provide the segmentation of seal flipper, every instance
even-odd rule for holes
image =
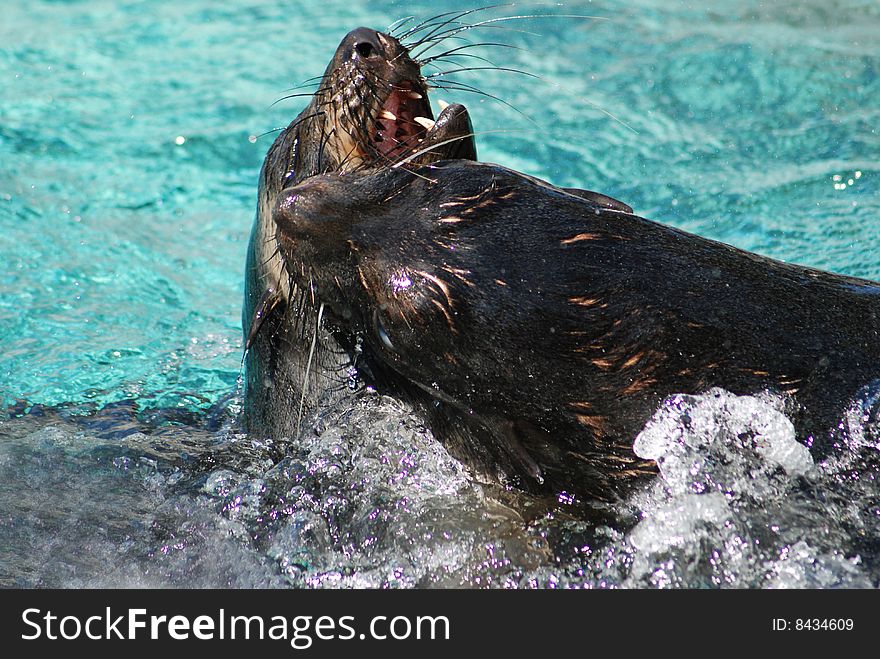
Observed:
[[[575,188],[561,188],[566,192],[570,194],[586,200],[603,208],[633,214],[633,209],[626,204],[606,195],[592,191]]]
[[[265,321],[278,306],[283,301],[282,297],[277,290],[269,288],[263,292],[260,300],[256,306],[253,316],[251,319],[250,327],[245,344],[245,351],[249,350]]]

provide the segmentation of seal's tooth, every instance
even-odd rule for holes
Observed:
[[[441,112],[446,109],[449,105],[450,104],[441,99],[438,99],[438,104],[441,110]]]
[[[423,97],[420,93],[413,91],[409,91],[407,94],[408,97],[412,99],[418,100],[423,98]]]
[[[379,113],[379,117],[393,121],[396,121],[397,119],[396,115],[387,110],[383,110]]]
[[[414,117],[413,120],[420,125],[429,130],[434,127],[435,121],[425,117]]]

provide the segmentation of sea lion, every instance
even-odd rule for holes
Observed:
[[[289,436],[298,430],[300,420],[346,391],[346,381],[354,381],[352,348],[337,345],[336,337],[319,327],[317,308],[307,287],[291,285],[290,263],[281,258],[273,210],[279,192],[312,176],[329,172],[345,173],[376,167],[391,167],[399,164],[414,167],[445,159],[476,160],[477,154],[470,117],[463,104],[450,104],[435,119],[428,101],[428,86],[417,61],[411,58],[407,47],[394,37],[368,28],[358,28],[345,35],[327,68],[309,105],[280,133],[268,151],[260,175],[257,210],[247,254],[243,316],[246,373],[244,419],[247,431],[275,437]],[[573,191],[611,207],[629,208],[609,197],[584,190]],[[432,31],[457,19],[455,14],[440,20],[423,24]]]
[[[880,375],[880,284],[777,261],[656,223],[497,165],[452,159],[414,168],[395,167],[314,176],[279,193],[271,210],[281,257],[306,308],[322,309],[323,326],[356,361],[360,376],[381,390],[412,401],[448,450],[480,472],[537,492],[569,492],[585,498],[615,498],[656,467],[632,453],[633,440],[664,398],[675,393],[699,394],[718,386],[738,394],[768,391],[783,397],[800,439],[818,451],[831,436],[848,403]]]
[[[477,158],[470,117],[461,104],[448,105],[434,121],[425,81],[417,64],[395,37],[366,28],[357,28],[346,35],[331,60],[309,105],[280,133],[268,151],[260,175],[257,212],[251,234],[246,264],[243,324],[246,346],[245,424],[248,431],[278,437],[295,433],[299,418],[315,409],[321,401],[331,401],[351,362],[326,333],[316,336],[317,320],[310,307],[290,302],[306,289],[292,290],[286,263],[280,258],[272,209],[279,191],[314,175],[327,172],[349,172],[376,164],[389,165],[419,152],[413,163],[425,163],[444,158]],[[313,387],[304,375],[313,337],[319,346],[310,366]]]

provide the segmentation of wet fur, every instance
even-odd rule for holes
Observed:
[[[827,447],[840,417],[861,387],[880,377],[880,284],[775,261],[615,210],[497,165],[449,160],[416,171],[384,170],[314,178],[280,195],[275,212],[282,255],[302,266],[341,344],[361,344],[361,372],[378,388],[417,403],[437,436],[460,458],[480,471],[533,491],[565,491],[601,499],[616,495],[655,467],[632,454],[632,441],[665,397],[675,393],[699,394],[718,386],[738,394],[772,391],[786,398],[801,440],[820,452]]]
[[[272,208],[279,191],[321,173],[354,171],[376,166],[391,167],[404,157],[388,157],[375,149],[370,140],[376,128],[377,113],[384,100],[403,83],[425,96],[419,114],[433,119],[427,99],[427,87],[418,63],[409,57],[407,48],[391,36],[362,28],[348,33],[338,47],[307,107],[278,135],[268,151],[260,175],[257,210],[247,254],[243,319],[246,346],[245,425],[250,432],[276,437],[289,436],[298,432],[301,418],[338,400],[352,385],[353,347],[339,345],[331,333],[318,326],[318,311],[308,285],[293,287],[290,270],[279,254]],[[453,104],[440,115],[429,140],[427,135],[413,164],[425,163],[446,157],[476,159],[476,151],[469,118],[463,106]],[[432,18],[411,30],[410,35],[420,34],[435,44],[440,32],[427,36],[437,26],[442,33],[453,14],[432,25]],[[371,53],[361,54],[356,48],[365,43],[374,45]]]
[[[477,164],[472,131],[463,106],[438,116],[437,147],[420,154],[385,157],[369,148],[378,105],[402,77],[428,91],[419,67],[432,59],[423,54],[468,28],[460,12],[437,16],[399,34],[409,47],[390,45],[380,60],[358,60],[353,49],[364,33],[355,30],[344,38],[308,106],[274,141],[262,168],[257,214],[248,255],[244,317],[247,374],[245,420],[250,432],[278,437],[298,434],[302,418],[333,404],[364,383],[413,402],[440,440],[479,474],[537,492],[570,491],[584,497],[612,498],[656,468],[632,454],[632,441],[664,396],[674,393],[700,393],[718,385],[737,393],[774,391],[786,398],[801,439],[820,451],[830,440],[844,406],[878,375],[877,320],[880,296],[877,284],[777,262],[637,218],[625,204],[591,191],[562,189],[495,165]],[[431,85],[455,88],[458,83],[433,79]],[[441,60],[459,47],[451,46],[434,58]]]

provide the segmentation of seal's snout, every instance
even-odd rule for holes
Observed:
[[[347,35],[346,40],[350,45],[352,58],[367,60],[381,56],[383,52],[382,44],[379,37],[379,33],[369,28],[362,27],[354,30]]]
[[[335,177],[331,175],[319,175],[284,190],[277,196],[272,214],[276,227],[276,237],[281,245],[293,249],[284,255],[297,261],[309,254],[314,258],[318,253],[331,257],[345,244],[339,237],[347,227],[346,214],[338,207],[345,202],[339,198]]]
[[[316,207],[323,198],[321,181],[316,180],[307,180],[302,183],[284,190],[277,196],[273,216],[280,235],[290,236],[303,230],[322,218]],[[313,178],[320,180],[321,176]]]

